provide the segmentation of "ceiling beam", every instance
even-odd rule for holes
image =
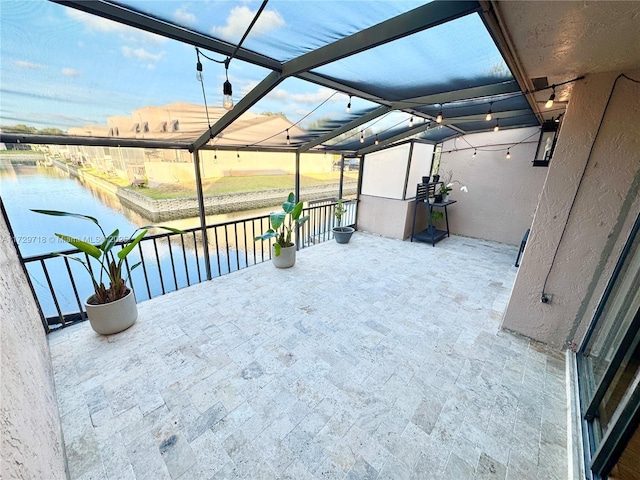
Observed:
[[[386,106],[381,106],[374,110],[345,124],[344,125],[298,147],[297,151],[301,153],[309,150],[314,147],[340,135],[356,128],[363,124],[373,120],[389,112],[391,109]]]
[[[506,81],[506,82],[446,92],[411,98],[391,103],[394,109],[417,108],[426,105],[442,104],[465,100],[495,96],[496,95],[520,92],[520,88],[515,80]]]
[[[229,57],[235,50],[235,45],[214,38],[159,19],[128,7],[101,0],[49,0],[55,3],[72,8],[142,30],[198,47]],[[269,69],[280,71],[282,64],[275,59],[241,48],[236,53],[235,58]]]
[[[283,68],[283,76],[289,76],[308,71],[321,66],[378,46],[465,16],[480,10],[480,4],[476,1],[454,1],[436,0],[348,36],[284,63]]]
[[[454,124],[459,123],[482,121],[486,121],[486,113],[481,113],[481,114],[453,117],[445,117],[441,123],[442,125],[446,125],[450,127],[455,126]],[[493,120],[486,122],[488,125],[494,125],[495,120],[515,117],[527,115],[532,115],[531,111],[527,109],[522,109],[518,110],[515,110],[499,112],[493,112]]]
[[[190,149],[191,143],[174,142],[168,141],[129,138],[61,135],[22,134],[1,132],[0,135],[0,142],[7,143],[46,145],[74,145],[93,146],[116,147],[149,148],[174,149]]]
[[[378,144],[374,144],[361,149],[356,152],[357,155],[363,155],[383,148],[386,146],[422,132],[428,130],[431,126],[429,122],[425,124],[411,129],[390,137],[380,140]]]

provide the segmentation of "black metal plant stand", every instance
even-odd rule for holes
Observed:
[[[422,183],[417,185],[416,198],[412,226],[411,242],[416,241],[430,242],[433,246],[442,239],[450,236],[447,209],[448,206],[456,202],[455,200],[451,200],[444,202],[439,202],[429,203],[429,196],[434,194],[439,188],[439,185],[443,182],[434,182],[426,184]],[[428,223],[426,228],[418,232],[415,232],[416,216],[419,207],[427,205],[428,211]],[[442,208],[446,226],[446,230],[437,229],[433,224],[432,219],[433,208]]]

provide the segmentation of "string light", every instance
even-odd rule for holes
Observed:
[[[545,108],[549,109],[553,107],[555,98],[555,86],[552,86],[553,91],[549,98],[545,104]]]
[[[286,141],[287,145],[290,145],[290,142],[289,129],[286,129]]]
[[[198,57],[197,63],[197,67],[196,65],[197,70],[196,77],[197,81],[201,82],[203,81],[202,70],[203,72],[203,67],[201,61],[200,63],[200,59],[198,51],[196,49],[197,55],[197,59]]]
[[[349,101],[348,103],[345,111],[347,114],[350,113],[351,107],[351,94],[349,97]]]
[[[475,159],[477,155],[477,149],[474,149],[474,154],[473,152],[472,158]]]
[[[360,143],[364,143],[364,135],[362,131],[361,130],[360,137]]]
[[[494,129],[494,132],[498,132],[500,128],[499,125],[499,121],[497,118],[496,122],[496,126],[495,124],[493,131]]]
[[[510,149],[507,149],[507,151],[506,158],[509,159],[511,158]]]
[[[233,109],[234,105],[232,95],[232,86],[228,79],[228,69],[229,63],[231,59],[227,58],[225,61],[225,72],[226,80],[223,85],[223,108],[229,111]]]
[[[375,145],[378,145],[379,143],[378,135],[376,135],[375,140]]]
[[[440,110],[436,118],[436,122],[439,123],[441,123],[443,121],[443,117],[442,110]]]
[[[492,104],[490,104],[489,110],[485,118],[486,121],[491,121],[493,117],[492,116]]]
[[[237,161],[240,162],[240,157],[238,149],[237,152]]]
[[[409,128],[412,128],[414,124],[414,119],[412,115],[409,121]]]

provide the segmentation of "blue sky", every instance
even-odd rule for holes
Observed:
[[[147,105],[161,105],[178,101],[203,104],[202,91],[195,72],[196,56],[194,47],[148,33],[43,0],[2,0],[1,17],[0,125],[24,123],[40,128],[51,127],[65,128],[83,125],[106,125],[107,117],[113,115],[130,115],[132,110]],[[158,16],[237,43],[260,2],[199,1],[195,2],[139,1],[128,4],[143,11],[151,9]],[[333,94],[332,90],[295,79],[288,79],[253,108],[254,112],[284,112],[291,121],[295,122]],[[268,74],[268,70],[233,59],[228,76],[233,85],[235,103]],[[282,11],[267,8],[245,45],[250,47],[253,42],[277,37],[279,31],[290,27]],[[221,107],[224,66],[203,59],[205,86],[208,104]],[[319,111],[306,121],[343,114],[348,99],[344,94],[337,94]],[[370,107],[368,103],[355,98],[352,102],[353,110]],[[224,57],[205,51],[208,55],[220,59]],[[216,18],[218,23],[204,24]]]
[[[0,125],[23,123],[40,128],[51,127],[66,129],[73,126],[106,125],[107,117],[115,115],[130,116],[132,111],[143,106],[159,106],[175,102],[203,104],[201,84],[196,80],[196,56],[195,47],[141,31],[44,0],[0,0]],[[319,68],[318,72],[331,76],[337,75],[356,84],[364,78],[373,86],[380,85],[418,94],[434,93],[449,87],[466,88],[479,78],[499,77],[512,78],[477,14],[455,20],[455,25],[444,25]],[[271,0],[243,46],[282,61],[288,60],[423,4],[420,0],[392,0],[384,2]],[[148,0],[128,0],[127,6],[234,44],[238,43],[261,1],[194,0],[190,1]],[[348,96],[323,87],[289,77],[252,108],[253,113],[283,112],[291,122],[297,122],[327,99],[323,106],[301,123],[302,128],[320,118],[344,117]],[[268,74],[268,70],[234,59],[228,69],[236,103]],[[222,102],[223,65],[202,59],[208,106],[220,107]],[[380,132],[402,120],[397,113],[376,121],[374,132]],[[352,101],[352,113],[377,106],[354,97]],[[206,51],[207,55],[223,61],[223,56]]]

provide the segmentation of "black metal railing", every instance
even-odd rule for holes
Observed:
[[[149,299],[207,280],[208,276],[202,229],[198,227],[186,230],[182,233],[161,233],[146,236],[127,257],[125,265],[129,281],[138,301]],[[50,327],[59,328],[86,319],[83,301],[93,293],[91,282],[87,281],[87,273],[81,265],[55,253],[25,257],[23,261],[33,283],[36,297]],[[209,261],[212,279],[271,259],[271,242],[255,241],[254,237],[261,234],[269,228],[269,216],[265,215],[207,226]],[[332,228],[335,224],[335,198],[311,202],[303,212],[311,218],[300,228],[299,248],[304,248],[333,238]],[[346,211],[342,218],[342,225],[355,225],[357,202],[353,200],[344,203]],[[89,257],[78,250],[66,250],[58,253],[84,256],[90,266]],[[141,261],[140,268],[131,270],[131,266]]]

